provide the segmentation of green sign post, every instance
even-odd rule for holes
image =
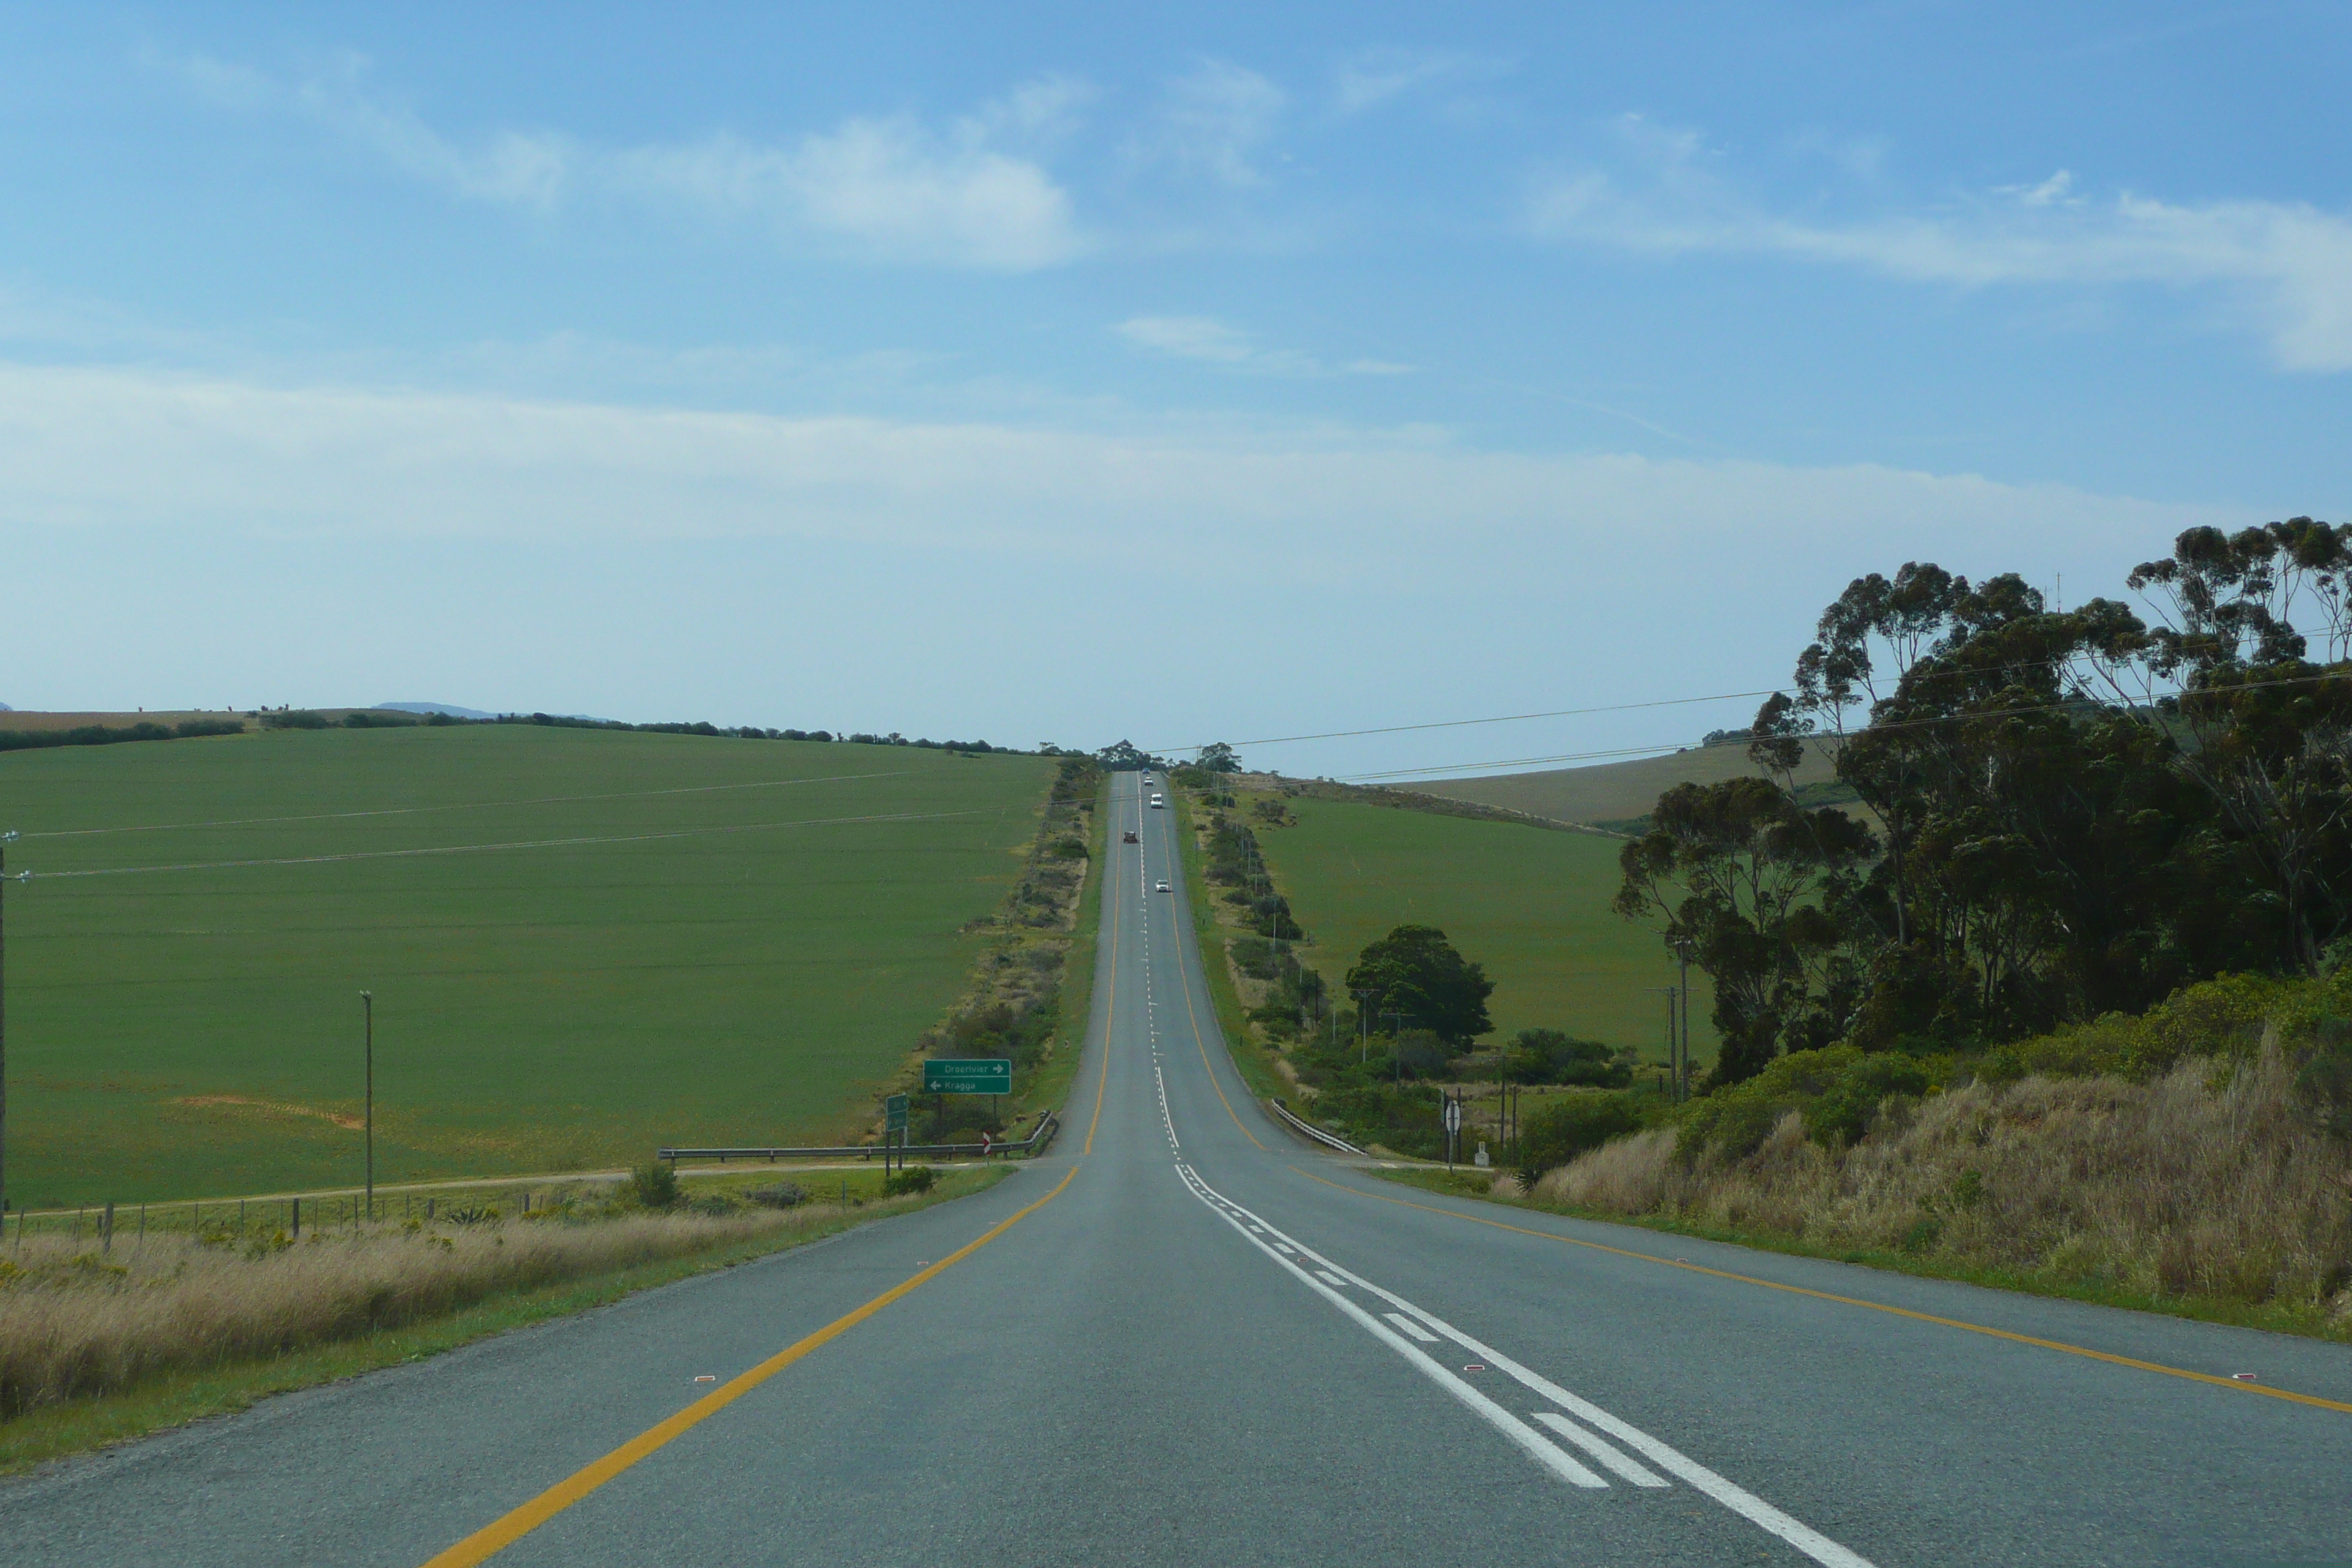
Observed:
[[[1012,1063],[1009,1058],[949,1058],[926,1060],[923,1065],[923,1090],[934,1095],[934,1139],[939,1139],[944,1122],[942,1097],[947,1094],[987,1094],[994,1097],[1011,1093]]]
[[[909,1097],[904,1093],[887,1097],[885,1103],[886,1118],[884,1146],[886,1177],[890,1170],[891,1152],[894,1143],[900,1149],[899,1163],[903,1166],[903,1149],[908,1141],[907,1135]]]
[[[934,1093],[1007,1094],[1011,1092],[1012,1064],[1009,1058],[966,1058],[962,1059],[927,1059],[923,1066],[923,1091]]]

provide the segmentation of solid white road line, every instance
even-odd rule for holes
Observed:
[[[1597,1436],[1553,1411],[1534,1412],[1533,1419],[1583,1449],[1609,1470],[1637,1486],[1648,1488],[1667,1488],[1670,1484]]]
[[[1423,1343],[1441,1343],[1438,1336],[1431,1333],[1405,1315],[1396,1312],[1389,1312],[1381,1315],[1409,1336]]]
[[[1247,1241],[1310,1289],[1316,1291],[1447,1392],[1488,1422],[1542,1467],[1570,1484],[1588,1489],[1605,1489],[1608,1483],[1507,1410],[1502,1407],[1353,1301],[1277,1253],[1274,1247],[1254,1237],[1241,1212],[1206,1185],[1190,1165],[1177,1166],[1189,1189]]]

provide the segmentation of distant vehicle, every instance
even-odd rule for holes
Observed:
[[[1134,830],[1128,830],[1123,833],[1123,843],[1139,843],[1139,837],[1138,832]]]
[[[1171,891],[1171,885],[1165,880],[1157,883],[1155,890],[1163,893]]]
[[[1144,786],[1149,787],[1155,782],[1148,773],[1142,776],[1141,782]]]
[[[1164,809],[1164,798],[1160,795],[1156,794],[1151,796],[1150,804],[1152,809]]]

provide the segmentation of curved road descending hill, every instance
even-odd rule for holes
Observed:
[[[2242,1564],[2352,1560],[2352,1353],[2333,1346],[2016,1297],[1439,1199],[1376,1180],[1278,1131],[1249,1099],[1217,1039],[1191,940],[1169,815],[1144,809],[1126,773],[1115,806],[1144,842],[1112,854],[1089,1052],[1058,1148],[992,1192],[419,1364],[296,1396],[0,1487],[0,1558],[30,1564]]]

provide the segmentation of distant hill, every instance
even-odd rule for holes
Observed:
[[[1683,782],[1714,783],[1759,771],[1748,759],[1745,743],[1733,742],[1692,748],[1662,756],[1582,767],[1423,783],[1421,792],[1565,821],[1630,832],[1649,813],[1661,793]],[[1814,742],[1796,776],[1801,798],[1816,806],[1852,798],[1837,782],[1828,744]]]
[[[426,714],[438,713],[456,718],[481,720],[498,717],[495,713],[446,703],[422,701],[383,701],[373,705],[375,710]]]

